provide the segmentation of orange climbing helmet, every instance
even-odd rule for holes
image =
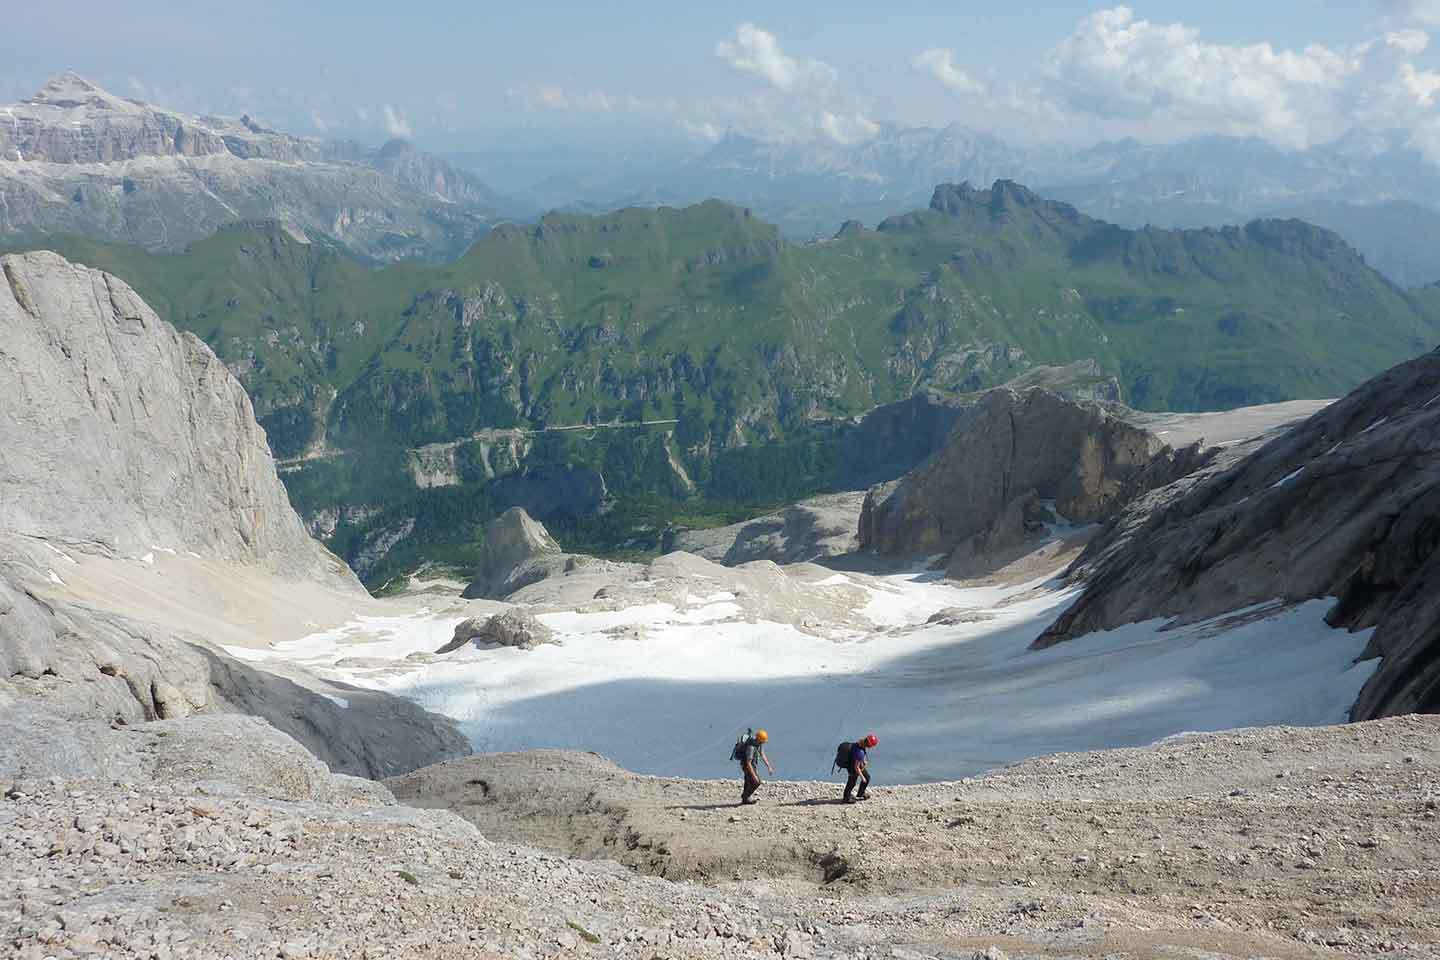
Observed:
[[[768,734],[766,730],[761,729],[755,732],[755,740],[762,745],[768,741]]]

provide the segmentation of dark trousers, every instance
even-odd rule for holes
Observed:
[[[849,800],[852,796],[858,783],[859,787],[858,796],[864,797],[870,783],[870,776],[867,769],[863,774],[852,767],[848,772],[848,777],[844,795],[845,800]]]
[[[742,771],[744,778],[744,785],[741,797],[742,802],[749,800],[761,784],[761,781],[758,774],[753,767],[742,766]]]

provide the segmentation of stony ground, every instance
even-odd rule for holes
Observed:
[[[1152,748],[1034,760],[994,776],[947,784],[883,788],[864,806],[834,806],[835,784],[772,782],[758,807],[735,808],[733,784],[634,777],[592,756],[550,753],[458,760],[391,783],[398,791],[456,807],[482,830],[449,812],[393,805],[384,789],[348,778],[322,784],[300,748],[270,737],[263,753],[208,762],[196,750],[213,731],[187,732],[183,722],[127,728],[145,774],[131,780],[31,778],[0,782],[0,955],[22,957],[734,957],[1237,957],[1440,956],[1440,822],[1440,718],[1407,718],[1342,728],[1247,731],[1186,739]],[[883,743],[875,768],[883,783]]]
[[[932,894],[946,907],[900,921],[922,939],[1008,935],[1010,951],[1053,947],[1016,933],[1016,916],[1052,935],[1069,925],[1102,931],[1093,947],[1130,955],[1140,942],[1206,944],[1219,955],[1303,955],[1308,949],[1346,954],[1440,956],[1440,820],[1440,717],[1413,717],[1337,728],[1273,728],[1182,738],[1156,747],[1036,759],[993,776],[945,784],[884,788],[884,744],[875,754],[878,794],[865,805],[838,805],[838,784],[771,782],[757,807],[736,807],[736,784],[635,777],[594,756],[542,753],[477,757],[424,769],[390,784],[406,802],[449,806],[488,834],[575,856],[614,858],[642,872],[714,884],[784,881],[861,905]],[[773,749],[783,774],[783,743]]]

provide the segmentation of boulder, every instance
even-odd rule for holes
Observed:
[[[469,644],[482,645],[492,644],[530,650],[544,644],[554,644],[558,643],[550,629],[526,612],[519,610],[510,610],[484,618],[468,618],[456,626],[452,640],[437,650],[436,654],[448,654]]]
[[[589,558],[565,554],[543,525],[537,521],[522,507],[511,507],[485,527],[476,575],[463,593],[465,599],[504,599],[523,587],[584,565]]]
[[[1159,617],[1198,621],[1273,599],[1292,601],[1338,597],[1327,618],[1333,627],[1374,630],[1366,655],[1385,659],[1362,691],[1351,717],[1365,719],[1406,712],[1440,710],[1440,509],[1440,354],[1439,350],[1388,371],[1274,439],[1229,468],[1158,490],[1136,503],[1091,544],[1071,570],[1071,578],[1086,585],[1081,598],[1034,642],[1040,648],[1094,631]]]
[[[1113,407],[1066,398],[1041,387],[1018,391],[1002,387],[976,395],[963,406],[945,447],[897,483],[872,488],[865,501],[859,525],[860,548],[890,555],[947,554],[971,538],[1010,536],[995,526],[1016,499],[1033,491],[1038,498],[1054,501],[1057,512],[1074,523],[1106,521],[1138,493],[1162,484],[1195,468],[1205,457],[1198,448],[1174,453],[1152,434],[1125,421]]]

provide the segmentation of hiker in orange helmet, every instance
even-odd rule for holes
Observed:
[[[868,752],[879,744],[878,738],[873,732],[851,744],[847,763],[844,765],[848,775],[842,802],[849,804],[868,799],[867,791],[871,781],[868,769]]]
[[[774,769],[764,749],[769,738],[766,729],[751,732],[747,730],[747,734],[738,741],[732,753],[732,759],[739,760],[744,780],[741,798],[741,804],[750,805],[759,802],[752,796],[762,783],[756,768],[756,760],[763,762],[769,774],[774,775]]]

